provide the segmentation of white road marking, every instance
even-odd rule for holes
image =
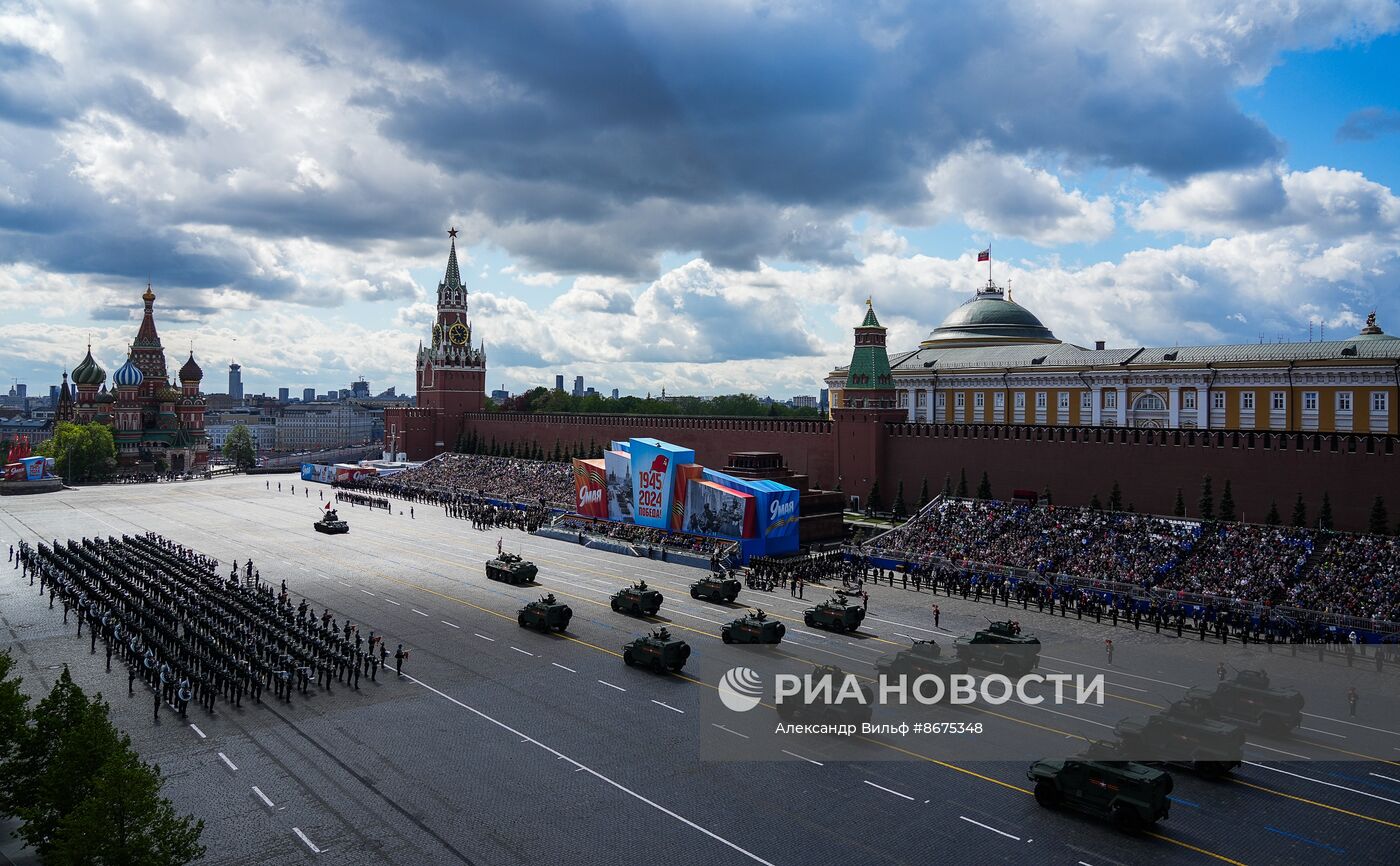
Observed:
[[[1283,754],[1303,760],[1313,760],[1310,757],[1263,745],[1255,743],[1247,740],[1245,744],[1253,747]]]
[[[411,609],[414,613],[426,617],[430,616],[427,613],[420,611],[416,609]]]
[[[563,665],[556,662],[557,663],[550,663],[554,666],[573,673],[577,673],[576,670]]]
[[[1302,715],[1339,723],[1383,733],[1400,736],[1400,733],[1386,729],[1377,728],[1371,726],[1316,714],[1303,712]]]
[[[195,724],[191,723],[190,726],[194,731],[201,739],[205,739],[206,735]]]
[[[872,616],[866,617],[872,620],[902,627],[914,630],[950,636],[955,634],[938,628],[930,628],[892,621]]]
[[[1106,728],[1113,729],[1113,725],[1102,723],[1060,711],[1050,709],[1042,705],[1030,704],[1023,704],[1023,705],[1068,718],[1074,719],[1078,721]]]
[[[1331,732],[1305,726],[1300,726],[1301,729],[1338,738],[1347,739],[1345,735],[1338,734]]]
[[[258,786],[252,786],[252,791],[270,808],[275,808],[274,803],[262,792]]]
[[[233,771],[237,771],[238,769],[236,765],[222,752],[218,752],[218,755],[229,768]]]
[[[321,850],[297,827],[293,827],[294,832],[310,849],[314,853],[321,854]]]
[[[959,816],[962,820],[991,831],[998,834],[1016,841],[1021,841],[1020,837],[1011,834],[964,816]]]
[[[1081,662],[1051,656],[1043,655],[1042,657],[1065,663],[1116,674],[1149,681],[1184,689],[1190,688],[1181,684],[1130,673],[1117,668],[1106,668]]]
[[[524,654],[528,656],[534,657],[534,654],[524,650],[517,647],[511,646],[510,648],[515,651],[519,653]]]
[[[856,642],[846,641],[847,644],[854,647],[859,648],[878,653],[882,652],[882,650],[875,648],[868,647]]]
[[[653,699],[651,702],[679,714],[684,714],[684,711],[665,703]]]
[[[783,748],[782,752],[791,756],[818,766],[825,766],[822,763],[789,751]]]
[[[398,606],[402,605],[398,602],[393,600],[386,597],[384,600],[391,604]]]
[[[1114,688],[1120,688],[1142,693],[1148,693],[1149,690],[1125,685],[1125,684],[1109,682],[1105,681],[1107,685]]]
[[[1357,794],[1400,806],[1400,801],[1341,785],[1294,773],[1274,767],[1249,761],[1244,761],[1245,764],[1289,776]]]
[[[337,580],[338,583],[340,583],[345,586],[349,587],[351,585],[350,584],[344,581]]]
[[[829,640],[828,636],[819,634],[813,632],[801,630],[796,628],[789,628],[788,633],[817,638],[823,640]]]
[[[1400,783],[1400,779],[1396,779],[1391,777],[1385,776],[1377,773],[1371,772],[1369,775],[1386,780],[1392,782]]]
[[[597,680],[597,682],[609,687],[623,692],[628,691],[624,688],[602,680]]]
[[[910,801],[914,801],[914,798],[877,784],[868,780],[863,780],[865,784],[886,792],[903,798]]]
[[[477,637],[491,642],[495,642],[495,639],[478,633],[473,634]]]
[[[375,594],[369,591],[362,589],[358,590],[367,595],[374,596]]]
[[[751,739],[748,735],[735,731],[726,727],[726,726],[715,723],[711,723],[714,727],[745,739]]]
[[[460,629],[460,626],[447,621],[440,621],[444,624],[455,629]]]
[[[565,761],[576,766],[577,770],[586,772],[603,782],[645,804],[764,866],[775,866],[771,862],[686,818],[553,748],[524,734],[504,723],[442,692],[411,676],[406,676],[410,681],[418,684],[462,708],[508,732],[514,734]]]

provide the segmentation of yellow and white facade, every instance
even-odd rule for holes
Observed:
[[[990,283],[957,309],[913,351],[891,354],[890,361],[898,403],[910,422],[1217,429],[1221,430],[1335,432],[1394,434],[1400,431],[1400,338],[1384,334],[1371,315],[1359,334],[1345,339],[1314,342],[1179,347],[1085,348],[1060,341],[1032,314]],[[832,408],[841,408],[847,376],[843,368],[827,376]]]

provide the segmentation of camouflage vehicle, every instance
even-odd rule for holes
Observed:
[[[565,632],[572,616],[572,610],[567,604],[557,601],[552,592],[537,600],[528,603],[518,613],[518,622],[521,627],[533,628],[545,632],[556,630]]]
[[[854,604],[846,593],[839,591],[833,597],[805,611],[803,620],[807,626],[827,629],[839,632],[854,631],[859,628],[865,616],[866,610],[861,604]]]
[[[312,525],[316,531],[327,534],[343,534],[349,531],[348,523],[339,519],[336,509],[327,509],[320,519]]]
[[[1168,817],[1173,780],[1165,771],[1134,762],[1098,760],[1082,758],[1037,761],[1028,768],[1027,777],[1034,785],[1034,797],[1043,808],[1069,807],[1098,817],[1110,819],[1121,831],[1132,832],[1142,830]]]
[[[834,699],[841,693],[847,674],[836,665],[817,665],[810,676],[814,683],[820,683],[825,678],[830,677],[832,700],[821,699],[808,703],[803,693],[787,697],[776,704],[777,713],[786,722],[802,724],[814,723],[833,724],[862,724],[872,719],[875,694],[872,686],[867,683],[858,683],[863,701],[850,696],[838,702]]]
[[[1272,688],[1267,673],[1261,670],[1242,670],[1237,672],[1234,679],[1220,682],[1210,699],[1212,706],[1219,718],[1276,736],[1285,736],[1301,724],[1304,698],[1297,690]]]
[[[738,579],[725,577],[718,574],[710,574],[690,585],[690,594],[693,599],[704,599],[708,601],[722,603],[729,603],[734,601],[742,588],[742,584]]]
[[[1209,693],[1193,688],[1183,699],[1174,702],[1165,710],[1143,720],[1124,719],[1113,729],[1121,741],[1124,752],[1139,760],[1177,764],[1188,767],[1206,776],[1221,777],[1242,764],[1245,732],[1237,725],[1215,719]]]
[[[904,675],[912,679],[924,675],[947,676],[967,673],[968,667],[966,661],[956,655],[943,655],[941,648],[934,640],[915,640],[911,647],[882,657],[876,661],[876,670],[881,675],[892,678]]]
[[[1011,621],[989,621],[989,627],[976,631],[973,635],[956,637],[954,642],[957,655],[970,666],[995,669],[1011,676],[1019,676],[1033,671],[1038,665],[1040,642],[1036,637],[1022,634],[1019,622]]]
[[[611,607],[614,612],[625,613],[636,616],[652,616],[658,612],[663,602],[663,596],[660,591],[649,588],[644,580],[634,585],[618,591],[611,598]]]
[[[533,582],[539,571],[533,562],[523,560],[518,554],[504,552],[486,563],[486,574],[489,579],[517,585]]]
[[[687,643],[683,640],[673,637],[664,626],[648,634],[636,638],[623,646],[623,660],[627,665],[648,667],[658,674],[668,671],[678,672],[682,669],[691,651]]]
[[[776,644],[780,642],[787,629],[782,622],[769,618],[763,610],[756,609],[752,614],[748,613],[722,626],[721,635],[723,643],[749,643]]]

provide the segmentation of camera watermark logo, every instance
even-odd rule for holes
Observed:
[[[743,666],[732,668],[723,675],[717,689],[720,698],[725,707],[736,712],[746,712],[758,706],[762,699],[763,685],[761,676],[752,669]]]

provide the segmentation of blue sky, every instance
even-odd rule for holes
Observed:
[[[996,274],[1065,341],[1127,345],[1306,339],[1310,321],[1345,334],[1375,308],[1381,325],[1400,331],[1400,163],[1400,7],[1389,0],[1318,2],[984,3],[970,10],[916,3],[638,0],[383,4],[369,0],[215,3],[189,7],[55,1],[7,4],[0,13],[0,304],[0,375],[41,391],[81,359],[87,339],[109,372],[121,363],[148,277],[156,287],[160,330],[172,360],[192,346],[218,392],[229,360],[240,362],[250,391],[344,387],[353,376],[411,391],[413,352],[427,333],[450,225],[457,225],[476,336],[487,343],[489,385],[517,391],[564,374],[629,392],[815,394],[826,371],[848,358],[850,328],[871,295],[896,347],[914,344],[986,278],[973,254],[991,244]]]

